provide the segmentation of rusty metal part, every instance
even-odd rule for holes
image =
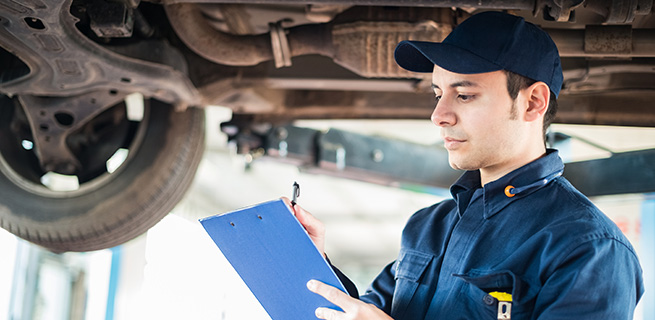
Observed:
[[[270,34],[246,35],[233,35],[214,29],[203,15],[203,9],[198,5],[191,3],[182,3],[164,6],[168,17],[175,31],[188,47],[201,56],[213,62],[225,65],[238,66],[252,66],[267,61],[275,59],[274,51],[271,44],[272,42]],[[317,25],[304,25],[284,30],[287,39],[291,57],[309,54],[320,54],[332,56],[329,29],[324,23]],[[280,32],[273,31],[278,38],[280,38]]]
[[[249,22],[251,18],[244,5],[240,4],[206,4],[204,5],[200,5],[203,15],[208,21],[213,28],[233,34],[243,35],[250,34],[257,34]]]
[[[275,59],[278,67],[290,65],[290,57],[311,54],[319,54],[333,58],[339,64],[364,77],[412,77],[412,74],[399,68],[393,60],[393,49],[399,41],[406,39],[430,41],[441,41],[452,29],[451,25],[431,21],[415,23],[401,22],[357,22],[337,25],[327,24],[303,25],[283,30],[274,27],[271,34],[249,35],[232,35],[211,28],[196,4],[182,3],[166,6],[166,11],[173,27],[188,47],[208,60],[221,64],[237,66],[248,66]],[[286,45],[289,49],[286,54]]]
[[[653,7],[653,0],[643,0],[623,1],[619,0],[609,1],[595,0],[597,1],[585,1],[585,7],[599,14],[604,17],[604,22],[610,24],[615,24],[632,23],[637,15],[645,15],[650,14]]]
[[[186,44],[198,54],[216,63],[237,66],[248,66],[275,59],[277,67],[288,66],[292,63],[289,58],[309,54],[318,54],[332,58],[338,64],[364,77],[403,78],[417,77],[416,75],[399,68],[393,60],[393,51],[397,43],[403,40],[441,41],[452,29],[452,12],[448,15],[441,14],[436,16],[437,21],[408,22],[398,21],[366,21],[344,22],[339,16],[333,23],[298,26],[283,30],[277,25],[267,34],[237,36],[219,31],[210,27],[198,5],[189,3],[180,3],[166,6],[172,25]],[[628,26],[590,26],[586,30],[570,29],[546,29],[560,49],[561,57],[595,57],[600,58],[655,57],[655,31],[648,29],[632,29]],[[348,17],[348,12],[344,12],[344,16]]]
[[[592,92],[582,95],[562,95],[558,100],[558,110],[555,122],[560,123],[595,125],[626,126],[651,127],[655,126],[655,114],[652,107],[652,102],[655,98],[655,92],[648,90],[625,89],[623,90],[614,90],[611,92]],[[620,110],[617,106],[621,106]]]
[[[120,93],[113,91],[94,91],[75,97],[60,98],[50,97],[40,97],[25,95],[17,96],[27,116],[34,139],[34,147],[39,159],[41,167],[46,171],[53,171],[65,174],[73,174],[81,169],[81,164],[69,148],[66,142],[67,137],[103,111],[124,99],[126,93]]]
[[[584,48],[585,52],[591,54],[611,54],[616,55],[627,54],[631,54],[632,50],[632,29],[630,25],[622,26],[587,26],[585,31]]]
[[[291,66],[291,54],[285,30],[284,30],[279,22],[275,24],[271,24],[271,44],[273,49],[273,53],[275,58],[275,64],[276,68],[286,67]]]
[[[319,4],[312,4],[306,6],[306,18],[310,21],[317,23],[325,23],[329,22],[333,20],[335,16],[341,13],[347,9],[351,7],[351,5],[341,5]]]
[[[633,22],[636,16],[649,14],[653,6],[653,0],[634,0],[630,1],[618,0],[537,0],[530,1],[520,0],[490,0],[486,1],[470,0],[461,1],[453,0],[417,0],[413,1],[393,0],[321,0],[320,5],[384,6],[411,7],[434,7],[449,8],[453,7],[464,8],[491,9],[516,10],[530,11],[535,14],[542,10],[547,18],[557,21],[573,21],[575,10],[582,6],[594,11],[603,17],[604,23],[615,24],[629,23]],[[311,0],[221,0],[220,3],[241,4],[251,3],[268,4],[314,5],[320,1]],[[165,0],[165,4],[190,3],[216,3],[218,0]]]
[[[312,5],[316,4],[327,5],[335,5],[342,4],[347,5],[364,6],[368,5],[375,6],[400,6],[423,7],[464,7],[473,8],[496,9],[527,10],[532,10],[534,7],[534,1],[513,0],[489,0],[485,1],[473,0],[466,0],[462,1],[454,0],[416,0],[412,1],[396,0],[322,0],[320,1],[314,0],[221,0],[165,0],[165,4],[187,3],[191,2],[198,3],[214,3],[218,2],[225,3],[240,3],[281,4],[293,4]]]
[[[0,92],[9,96],[24,94],[61,97],[79,95],[97,90],[114,90],[130,92],[142,92],[145,96],[154,97],[182,108],[191,105],[200,105],[200,100],[196,89],[184,73],[169,66],[131,58],[116,53],[94,42],[81,33],[74,25],[80,20],[70,13],[72,0],[42,0],[35,2],[2,2],[4,7],[0,25],[0,45],[17,55],[30,69],[30,73],[23,77],[0,83]],[[171,46],[159,46],[162,50],[153,55],[182,56]]]
[[[631,27],[609,26],[591,26],[586,29],[545,29],[549,34],[557,46],[561,57],[584,57],[607,58],[651,57],[655,57],[655,29],[633,29],[627,30]]]
[[[335,62],[365,77],[389,77],[398,78],[416,77],[416,73],[411,73],[399,67],[394,61],[393,54],[396,45],[403,40],[442,41],[452,29],[451,25],[438,23],[431,21],[417,23],[397,22],[358,22],[334,26],[332,36],[336,54],[334,58]]]
[[[235,114],[248,114],[255,123],[283,123],[298,119],[429,119],[434,107],[434,95],[429,93],[421,94],[412,92],[400,93],[396,92],[364,91],[353,92],[318,90],[286,90],[281,105],[271,106],[268,111],[253,108],[249,101],[267,101],[270,93],[258,91],[248,91],[249,97],[235,92],[232,96],[233,100],[222,104],[235,110]],[[652,102],[655,98],[655,92],[647,90],[622,89],[609,92],[604,91],[579,94],[561,95],[558,101],[558,110],[555,123],[596,125],[655,127],[655,115],[652,111]]]
[[[96,1],[90,3],[87,8],[87,12],[91,21],[90,26],[91,28],[98,37],[110,38],[114,37],[125,38],[131,37],[133,32],[135,22],[133,8],[124,3]]]
[[[183,42],[196,53],[209,60],[217,63],[238,66],[250,66],[274,59],[269,34],[253,35],[233,35],[215,30],[203,15],[199,5],[188,3],[165,5],[166,12],[173,28]]]
[[[556,21],[565,22],[573,20],[574,16],[574,10],[582,4],[584,0],[562,0],[558,1],[542,1],[547,14]],[[542,5],[537,4],[537,8]]]

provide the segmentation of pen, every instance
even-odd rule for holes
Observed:
[[[297,199],[300,195],[300,187],[298,183],[294,181],[293,186],[293,191],[291,205],[294,206],[296,205],[296,201]]]

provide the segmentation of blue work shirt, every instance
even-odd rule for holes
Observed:
[[[453,198],[416,212],[409,220],[403,232],[400,252],[397,260],[386,267],[360,299],[375,305],[396,319],[497,319],[499,301],[488,293],[495,291],[512,293],[511,318],[519,319],[632,319],[634,309],[643,292],[642,271],[633,247],[615,224],[564,178],[560,176],[564,166],[556,150],[549,150],[545,156],[481,187],[479,171],[467,171],[450,189]]]

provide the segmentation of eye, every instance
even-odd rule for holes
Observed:
[[[439,100],[440,102],[441,96],[437,95],[436,97],[435,95],[435,100],[438,104]]]
[[[458,99],[460,99],[462,101],[466,102],[474,99],[475,96],[473,95],[458,95]]]

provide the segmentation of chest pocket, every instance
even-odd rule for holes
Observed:
[[[428,294],[431,289],[431,283],[422,284],[421,281],[428,266],[434,256],[426,253],[412,250],[403,250],[400,254],[399,258],[396,262],[395,271],[395,286],[392,303],[391,314],[394,319],[415,319],[417,315],[424,315],[430,301],[421,301],[425,299],[430,299],[432,295]],[[413,310],[409,313],[405,312],[409,309]],[[419,304],[417,310],[414,305]]]
[[[520,279],[520,277],[510,271],[484,272],[478,272],[474,271],[467,274],[453,275],[467,282],[461,292],[466,300],[466,304],[470,310],[471,314],[476,314],[476,319],[496,319],[498,312],[498,300],[489,295],[488,292],[497,291],[511,293],[513,302],[511,310],[512,318],[520,319],[527,318],[526,309],[529,310],[526,305],[522,303],[523,292],[526,288],[526,283]]]

